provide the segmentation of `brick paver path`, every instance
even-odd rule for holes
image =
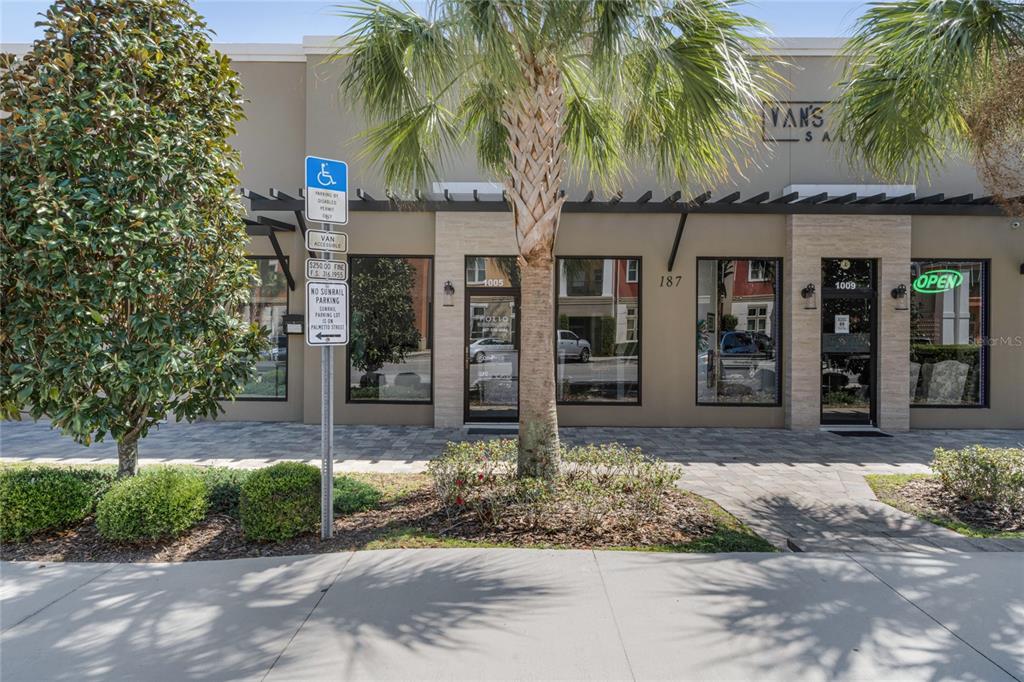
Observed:
[[[562,428],[562,437],[567,443],[620,442],[682,466],[681,486],[713,499],[779,547],[809,551],[896,551],[900,550],[963,551],[1024,551],[1024,540],[969,539],[878,503],[863,477],[867,473],[926,473],[934,447],[960,447],[972,443],[1018,447],[1024,440],[1024,430],[917,430],[887,438],[845,437],[826,432],[801,432],[767,429],[691,428],[599,428]],[[194,424],[167,424],[150,433],[139,449],[144,462],[184,462],[253,467],[285,459],[319,461],[319,426],[290,423],[202,422]],[[422,471],[427,461],[441,452],[446,441],[490,437],[458,429],[380,426],[337,426],[335,438],[338,470]],[[84,448],[52,431],[46,422],[0,422],[0,457],[10,461],[96,462],[116,460],[116,447],[110,442]]]

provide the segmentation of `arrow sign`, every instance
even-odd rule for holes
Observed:
[[[311,221],[340,224],[347,224],[348,220],[347,164],[341,161],[313,156],[307,156],[305,160],[305,207],[306,219]]]
[[[349,336],[348,325],[348,284],[344,282],[330,282],[308,281],[306,285],[306,343],[311,346],[331,346],[347,344]]]

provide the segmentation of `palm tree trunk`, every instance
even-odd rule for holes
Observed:
[[[506,190],[512,208],[518,246],[521,272],[519,407],[520,431],[517,476],[553,478],[559,470],[559,442],[555,392],[554,344],[554,245],[564,198],[560,194],[564,159],[564,96],[559,69],[553,62],[539,63],[529,58],[524,60],[523,73],[527,86],[507,104],[503,121],[509,133],[508,143],[510,152]]]
[[[521,290],[522,300],[520,320],[520,378],[519,415],[520,423],[518,469],[518,477],[537,477],[552,479],[558,472],[559,441],[555,391],[554,342],[554,313],[553,264],[551,260],[537,264],[526,263],[521,272]]]

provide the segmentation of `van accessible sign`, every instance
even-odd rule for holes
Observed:
[[[963,273],[957,270],[941,269],[937,269],[919,275],[913,282],[912,286],[915,291],[925,294],[935,294],[944,292],[959,287],[963,281]]]
[[[307,281],[306,286],[306,343],[311,346],[334,346],[347,344],[349,339],[348,310],[348,283],[342,282]]]
[[[305,214],[307,220],[326,223],[347,224],[348,220],[347,179],[347,164],[341,161],[308,155],[305,159]]]

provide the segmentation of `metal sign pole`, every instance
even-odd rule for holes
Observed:
[[[334,380],[333,345],[347,345],[349,339],[347,263],[335,263],[334,253],[347,253],[348,234],[333,231],[333,224],[343,225],[348,223],[348,167],[344,161],[308,155],[305,159],[305,220],[321,223],[322,230],[306,230],[303,238],[308,251],[323,253],[323,259],[306,259],[306,344],[321,347],[321,537],[324,541],[333,537],[333,468]]]
[[[321,486],[322,493],[321,508],[321,538],[326,540],[333,538],[333,426],[334,420],[333,397],[334,393],[333,378],[333,346],[328,345],[321,348],[322,413],[321,418],[321,437],[322,441]],[[329,251],[325,255],[327,260],[333,260],[333,255]],[[325,230],[330,230],[330,225],[323,224]]]

